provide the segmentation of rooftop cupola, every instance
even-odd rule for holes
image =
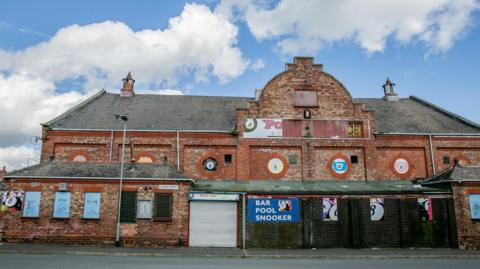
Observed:
[[[397,94],[394,89],[395,83],[392,83],[388,77],[387,77],[384,86],[383,84],[384,92],[385,96],[383,97],[388,101],[398,101],[399,99]]]
[[[120,96],[123,97],[132,97],[134,94],[134,85],[135,81],[132,77],[130,71],[125,78],[121,80],[123,81],[123,86],[121,90]]]

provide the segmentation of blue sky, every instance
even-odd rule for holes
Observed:
[[[314,56],[316,62],[324,64],[324,70],[339,79],[355,97],[382,97],[382,83],[388,75],[396,84],[400,97],[415,95],[479,123],[480,115],[477,105],[480,95],[476,80],[479,74],[480,50],[480,24],[479,2],[475,0],[438,0],[412,1],[349,0],[340,5],[326,1],[306,1],[300,0],[260,1],[238,0],[208,1],[35,1],[3,0],[0,12],[0,97],[5,98],[0,113],[3,125],[0,129],[0,164],[16,167],[21,166],[28,157],[38,158],[38,145],[31,139],[40,133],[39,124],[48,120],[102,88],[114,92],[118,90],[122,77],[130,70],[137,81],[137,89],[141,92],[176,93],[201,95],[253,96],[255,89],[263,87],[273,76],[282,71],[286,62],[291,62],[294,55]]]

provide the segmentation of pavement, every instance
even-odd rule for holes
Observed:
[[[293,259],[297,258],[326,259],[480,259],[480,250],[440,249],[372,249],[344,249],[340,248],[332,249],[252,249],[224,248],[177,247],[173,248],[136,248],[92,245],[65,245],[43,244],[26,244],[0,243],[0,253],[44,254],[89,255],[112,256],[163,257],[195,257],[238,258],[277,258]]]

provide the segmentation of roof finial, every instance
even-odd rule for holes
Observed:
[[[398,96],[394,89],[395,83],[392,83],[389,77],[387,76],[385,83],[382,87],[384,88],[384,98],[388,101],[399,101]]]
[[[123,80],[122,78],[123,84],[123,86],[121,90],[121,96],[124,97],[132,97],[134,94],[134,85],[135,81],[132,77],[130,70],[127,75]]]

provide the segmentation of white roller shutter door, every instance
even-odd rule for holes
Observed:
[[[237,231],[237,202],[199,201],[191,201],[190,204],[189,246],[216,247],[236,247]]]

